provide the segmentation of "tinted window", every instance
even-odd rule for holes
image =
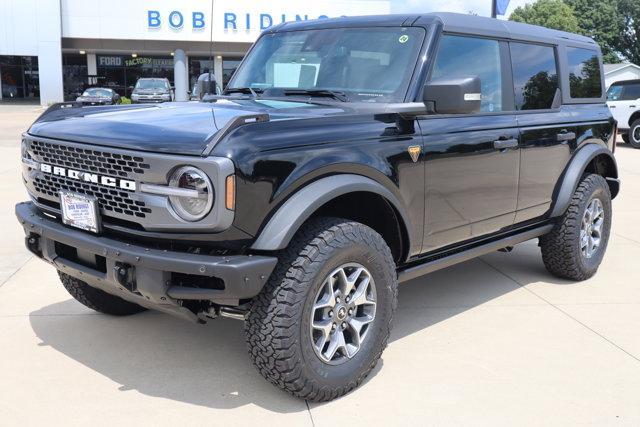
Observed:
[[[569,69],[570,95],[573,98],[601,98],[602,92],[600,66],[597,53],[591,50],[578,48],[567,48],[568,63]]]
[[[635,83],[637,84],[633,84],[625,85],[623,92],[623,99],[626,100],[635,100],[640,99],[640,84]]]
[[[523,110],[548,109],[552,107],[553,101],[558,85],[558,75],[554,48],[545,46],[520,43],[510,43],[514,79],[515,99],[516,109]]]
[[[502,111],[502,79],[500,61],[500,50],[498,41],[478,38],[444,35],[441,41],[432,74],[432,79],[476,76],[480,78],[482,95],[481,110],[487,112]]]

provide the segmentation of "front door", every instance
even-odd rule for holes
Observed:
[[[508,45],[504,42],[485,38],[451,35],[442,35],[430,79],[476,76],[480,78],[482,90],[481,113],[465,115],[432,115],[421,118],[419,122],[424,141],[426,169],[425,228],[423,252],[427,252],[446,246],[496,232],[513,225],[517,203],[519,171],[519,131],[513,106],[510,74],[508,70]]]

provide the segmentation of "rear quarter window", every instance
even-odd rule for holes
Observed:
[[[567,47],[567,57],[569,77],[570,94],[571,98],[579,99],[600,98],[602,95],[602,88],[599,58],[597,52],[588,49]]]

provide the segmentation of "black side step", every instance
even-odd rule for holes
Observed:
[[[552,223],[543,226],[528,230],[518,234],[476,246],[466,250],[432,260],[428,260],[421,264],[398,270],[398,282],[402,283],[432,272],[472,259],[485,254],[489,253],[530,240],[548,233],[553,227]]]

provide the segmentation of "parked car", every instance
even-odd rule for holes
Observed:
[[[140,78],[137,81],[131,94],[131,99],[132,103],[156,103],[174,101],[174,92],[168,79],[164,78]]]
[[[112,105],[119,104],[121,101],[120,97],[114,90],[107,88],[102,88],[98,87],[94,88],[88,88],[75,100],[83,105]]]
[[[221,316],[244,320],[249,353],[256,367],[267,380],[297,397],[317,401],[331,400],[356,388],[374,368],[388,342],[397,301],[398,284],[493,251],[510,249],[518,243],[537,238],[546,270],[563,279],[582,281],[596,274],[609,242],[613,200],[620,186],[614,154],[615,123],[605,101],[601,50],[591,38],[533,26],[467,15],[436,13],[329,19],[280,24],[263,32],[221,96],[202,102],[149,106],[121,106],[106,112],[52,106],[30,128],[22,140],[23,178],[32,200],[16,206],[30,252],[54,265],[66,290],[81,303],[104,314],[127,315],[151,308],[199,323]]]
[[[635,148],[640,148],[640,80],[628,80],[613,83],[610,87],[607,94],[607,103],[612,113],[618,124],[619,131],[622,135],[623,140]]]

